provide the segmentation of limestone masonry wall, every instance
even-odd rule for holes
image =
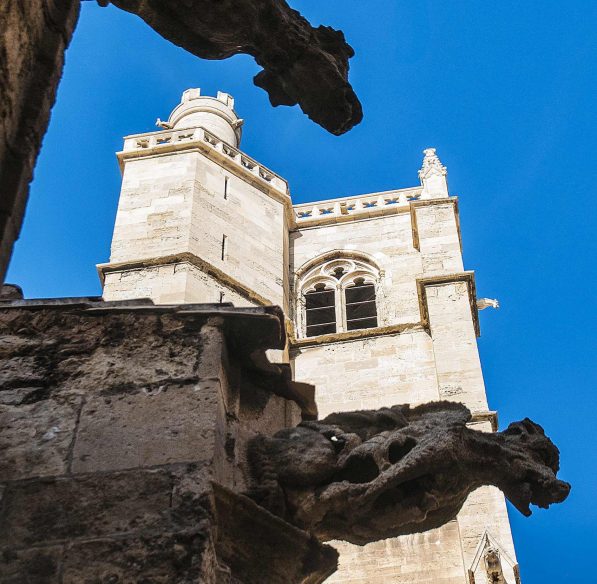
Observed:
[[[296,378],[314,384],[320,414],[359,409],[373,409],[400,403],[416,404],[441,399],[463,402],[474,412],[487,413],[488,407],[476,340],[478,325],[473,275],[463,271],[456,199],[416,200],[391,213],[384,207],[374,216],[363,219],[357,217],[335,223],[320,219],[318,224],[291,232],[290,280],[294,282],[293,299],[297,340],[291,353]],[[485,583],[487,576],[476,559],[480,546],[487,545],[485,533],[490,533],[510,561],[503,564],[507,584],[517,584],[516,562],[504,498],[496,489],[483,488],[473,493],[456,520],[431,532],[391,539],[360,547],[341,542],[333,542],[340,553],[340,568],[328,581],[335,584],[454,584]],[[361,331],[361,338],[351,338],[351,333],[339,333],[323,339],[307,339],[302,328],[301,278],[295,276],[306,263],[335,251],[338,259],[351,252],[365,254],[375,262],[380,274],[376,294],[379,330]],[[491,431],[490,422],[484,422],[483,429]]]
[[[179,312],[172,308],[162,311],[148,304],[106,305],[100,302],[83,299],[36,304],[24,302],[0,306],[0,533],[0,583],[73,584],[84,582],[162,582],[224,584],[232,582],[226,552],[231,544],[225,530],[231,519],[218,526],[219,513],[231,514],[225,497],[214,495],[211,481],[240,492],[246,488],[244,449],[247,441],[256,432],[271,433],[300,421],[300,411],[297,405],[270,393],[253,366],[246,361],[255,350],[279,345],[281,321],[269,315],[241,314],[224,305],[222,317],[216,307],[204,306]],[[235,511],[236,518],[279,536],[258,510]],[[295,561],[300,571],[305,551],[299,551]],[[240,543],[253,541],[237,531]],[[295,545],[308,544],[306,534]],[[234,564],[248,572],[237,557]],[[269,372],[273,384],[282,382]],[[264,568],[254,561],[256,572]],[[287,582],[273,576],[271,582]]]
[[[131,160],[125,163],[121,196],[115,225],[110,265],[124,264],[124,270],[130,270],[132,262],[144,259],[159,263],[166,257],[171,265],[181,261],[180,254],[189,254],[219,271],[231,281],[229,287],[224,283],[222,290],[203,285],[195,269],[184,268],[184,276],[176,267],[140,268],[147,273],[127,279],[121,270],[111,267],[119,276],[107,272],[104,287],[104,298],[109,299],[140,297],[140,293],[159,302],[217,302],[221,290],[228,301],[255,304],[273,304],[287,306],[287,285],[282,277],[287,261],[287,229],[284,205],[196,151],[188,151]]]
[[[432,341],[423,328],[411,332],[308,347],[292,351],[291,356],[294,360],[295,379],[306,380],[316,386],[316,398],[320,415],[325,416],[333,412],[363,409],[373,409],[398,403],[410,403],[414,404],[437,400],[439,396]]]
[[[211,351],[205,351],[207,342],[185,332],[183,323],[169,317],[120,315],[87,317],[55,311],[11,310],[2,313],[2,396],[0,432],[3,454],[0,470],[3,498],[0,544],[4,551],[0,565],[1,582],[72,583],[91,578],[117,582],[124,578],[182,581],[201,570],[204,563],[216,562],[206,526],[211,512],[207,491],[210,462],[224,448],[218,441],[215,420],[221,407],[227,379],[217,360],[217,338],[210,339]],[[179,563],[170,562],[172,556],[179,556]]]

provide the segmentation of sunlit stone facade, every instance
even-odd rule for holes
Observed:
[[[497,420],[487,403],[476,339],[480,332],[474,273],[463,267],[457,198],[448,195],[447,172],[433,149],[425,150],[418,186],[293,206],[286,181],[239,150],[242,121],[235,113],[233,97],[220,92],[216,98],[201,96],[199,89],[187,90],[167,122],[158,121],[160,131],[126,137],[118,157],[123,176],[121,193],[109,262],[98,266],[106,300],[150,297],[157,303],[231,302],[238,306],[278,304],[288,316],[289,346],[272,358],[291,361],[296,379],[315,384],[320,414],[442,399],[464,402],[474,414],[474,426],[491,432]],[[504,498],[495,488],[485,487],[472,494],[456,520],[429,532],[387,540],[360,547],[338,542],[342,564],[330,582],[349,584],[517,584],[519,576]]]

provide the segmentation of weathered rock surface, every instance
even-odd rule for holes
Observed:
[[[424,531],[444,524],[456,515],[470,492],[481,485],[497,485],[525,515],[531,503],[544,507],[566,499],[570,486],[557,478],[559,452],[536,424],[526,419],[497,434],[478,432],[466,427],[472,416],[465,406],[451,402],[335,414],[314,422],[313,387],[291,381],[287,366],[267,362],[265,350],[285,347],[284,317],[276,307],[235,309],[229,305],[154,305],[149,301],[105,302],[95,298],[30,301],[17,299],[0,302],[0,583],[143,582],[193,584],[319,584],[337,569],[337,552],[320,541],[337,538],[361,544],[392,536]]]
[[[362,545],[377,540],[424,531],[441,526],[456,516],[470,493],[483,485],[496,485],[523,514],[530,515],[530,503],[545,508],[566,498],[571,486],[555,477],[559,467],[559,451],[545,435],[542,428],[528,419],[511,424],[504,432],[486,433],[467,428],[472,416],[466,406],[453,402],[436,402],[412,408],[406,405],[378,410],[333,414],[318,422],[304,422],[296,428],[282,430],[272,437],[258,436],[249,443],[249,458],[258,485],[249,493],[255,500],[299,527],[315,534],[322,540],[339,539]]]
[[[310,118],[332,133],[338,135],[346,132],[362,120],[362,107],[348,81],[349,59],[355,52],[346,42],[343,33],[326,26],[312,27],[309,22],[283,0],[188,0],[184,2],[173,0],[111,0],[115,6],[138,15],[161,35],[175,44],[202,58],[211,59],[224,59],[239,53],[251,54],[263,69],[254,79],[256,85],[267,91],[272,105],[298,105]]]
[[[269,434],[301,420],[315,416],[312,388],[292,382],[286,368],[267,362],[265,350],[285,346],[283,319],[278,309],[235,309],[227,305],[154,306],[148,301],[106,303],[94,298],[39,301],[5,300],[0,303],[0,583],[54,584],[140,582],[192,584],[277,584],[320,582],[336,569],[337,552],[237,493],[245,488],[246,442],[258,432]]]
[[[20,230],[36,159],[48,124],[64,62],[64,53],[70,41],[79,13],[80,0],[3,0],[0,4],[0,284],[3,279],[13,246]]]

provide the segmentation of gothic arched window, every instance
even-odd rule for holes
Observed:
[[[378,327],[377,292],[379,281],[379,269],[364,258],[358,257],[344,258],[336,256],[326,261],[310,262],[298,275],[297,286],[298,296],[297,325],[303,336],[310,337],[326,334]]]
[[[366,283],[364,278],[356,278],[350,285],[345,288],[346,326],[348,330],[352,330],[364,328],[371,328],[377,326],[377,315],[375,285],[372,283]]]
[[[322,283],[315,285],[314,289],[306,292],[305,297],[306,328],[307,336],[313,336],[323,334],[336,332],[336,308],[335,291]]]

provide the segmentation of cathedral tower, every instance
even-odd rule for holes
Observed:
[[[296,378],[315,384],[320,416],[343,410],[373,409],[398,403],[416,404],[438,400],[451,400],[465,403],[474,414],[474,427],[494,432],[497,425],[496,413],[489,410],[476,340],[480,333],[474,273],[463,268],[457,198],[449,195],[446,170],[433,148],[426,149],[419,174],[421,186],[294,206],[297,226],[290,235],[292,292],[295,333],[290,352]],[[518,573],[504,498],[498,490],[486,486],[472,494],[457,519],[436,530],[370,544],[363,547],[340,543],[340,569],[329,581],[344,584],[427,584],[486,583],[488,576],[483,560],[489,549],[499,549],[502,583],[517,584]]]
[[[105,300],[149,297],[160,303],[199,302],[232,302],[237,306],[275,304],[288,308],[288,287],[284,277],[288,263],[288,238],[292,209],[286,181],[239,150],[242,121],[234,111],[234,100],[229,94],[218,92],[217,98],[201,96],[199,89],[189,89],[183,94],[181,103],[173,110],[167,122],[156,122],[162,129],[155,132],[126,136],[123,151],[117,154],[123,177],[109,263],[98,266],[104,285]]]
[[[149,297],[157,303],[232,302],[237,306],[280,305],[288,316],[289,346],[283,358],[289,358],[297,380],[316,384],[320,416],[343,410],[371,409],[402,403],[416,404],[436,400],[464,402],[474,414],[473,426],[491,432],[497,428],[496,414],[488,407],[476,339],[480,332],[474,273],[463,267],[457,198],[448,194],[447,171],[432,148],[425,150],[418,186],[292,206],[286,181],[239,150],[242,121],[235,112],[232,96],[219,92],[216,98],[201,96],[198,88],[186,91],[166,123],[158,120],[160,131],[126,137],[123,150],[117,154],[124,175],[109,263],[98,266],[106,300]],[[519,576],[504,498],[495,488],[485,486],[472,494],[458,517],[439,529],[358,547],[340,542],[340,569],[329,582],[348,584],[518,584]]]

